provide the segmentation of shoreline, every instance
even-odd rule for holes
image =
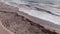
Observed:
[[[50,26],[45,24],[48,24],[46,22],[35,17],[31,17],[33,16],[27,14],[23,12],[20,12],[17,7],[15,10],[13,7],[14,10],[11,9],[11,6],[10,9],[11,10],[6,9],[7,8],[5,7],[5,9],[4,9],[2,10],[3,6],[3,5],[6,6],[4,5],[3,3],[0,7],[2,7],[0,8],[1,11],[6,11],[4,10],[10,11],[14,11],[12,12],[19,11],[17,13],[18,15],[22,15],[23,16],[36,23],[40,24],[46,28],[48,29],[55,30],[57,31],[55,32],[59,32],[60,30],[60,29],[57,28],[56,30],[54,27],[50,27]],[[43,22],[43,23],[42,24],[42,22]],[[45,23],[44,24],[44,22],[45,22]],[[50,23],[50,25],[51,25],[51,24]],[[55,25],[54,24],[54,26],[55,26]]]

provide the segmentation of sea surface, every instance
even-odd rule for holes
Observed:
[[[3,2],[9,5],[14,6],[19,8],[19,10],[24,12],[32,16],[43,19],[44,20],[46,20],[52,22],[52,23],[60,25],[60,0],[0,0],[0,2]],[[25,6],[25,4],[32,7],[29,7],[33,9],[31,9],[27,8],[29,9],[25,8],[24,9],[24,5],[22,8],[17,5],[21,5],[19,4],[24,4]],[[42,9],[41,10],[41,8],[42,8]],[[29,12],[28,13],[28,11],[29,11]]]
[[[27,3],[31,2],[30,3],[38,2],[36,3],[50,3],[59,4],[60,2],[60,0],[0,0],[5,2],[9,2],[13,1],[11,2],[23,3],[23,2]]]

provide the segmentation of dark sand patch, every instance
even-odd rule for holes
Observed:
[[[58,34],[54,31],[51,31],[46,29],[42,26],[33,22],[34,21],[31,21],[25,17],[21,15],[19,15],[16,13],[6,12],[2,11],[4,12],[0,12],[0,19],[2,23],[3,26],[4,24],[4,28],[5,27],[12,32],[16,34]]]

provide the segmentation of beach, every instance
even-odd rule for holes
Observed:
[[[1,28],[1,34],[2,34],[6,33],[4,34],[15,34],[13,33],[17,34],[21,34],[19,33],[23,34],[21,33],[26,34],[40,34],[41,31],[41,34],[47,33],[50,34],[60,34],[60,25],[59,21],[60,23],[59,19],[60,21],[59,17],[60,19],[60,14],[58,13],[60,10],[56,8],[53,8],[49,6],[46,4],[45,5],[42,3],[38,4],[38,3],[27,4],[26,2],[25,4],[23,3],[19,4],[18,2],[14,1],[12,3],[7,1],[5,2],[0,2],[0,18],[1,24],[0,22],[1,26],[0,25]],[[16,2],[16,3],[15,4],[15,2]],[[39,7],[39,8],[38,9],[38,7]],[[52,8],[52,9],[51,10],[51,8]],[[53,11],[53,12],[52,13],[52,11]],[[57,13],[57,11],[58,11],[58,12]],[[2,32],[5,32],[3,33]]]

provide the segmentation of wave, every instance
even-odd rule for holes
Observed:
[[[44,20],[46,20],[52,22],[56,24],[59,24],[60,25],[59,21],[60,23],[60,18],[59,20],[60,16],[60,13],[57,11],[60,11],[60,10],[56,9],[56,10],[55,12],[55,8],[53,8],[47,5],[42,3],[42,4],[38,2],[32,1],[28,1],[16,0],[0,0],[0,1],[12,6],[18,7],[20,11],[22,10],[24,12],[31,15],[32,16],[43,19]],[[24,6],[21,5],[19,8],[20,3],[21,4],[23,4]],[[31,7],[27,9],[26,5],[27,6]],[[50,2],[50,4],[51,4],[51,3]],[[40,5],[39,6],[39,4],[40,4]],[[30,10],[30,8],[31,8],[31,9]],[[42,8],[42,9],[41,10],[41,8]],[[38,11],[37,12],[37,10],[38,10]],[[48,11],[47,12],[47,10],[48,10]],[[29,11],[29,12],[28,13],[28,11]],[[50,12],[49,13],[49,11],[50,11]],[[51,14],[51,12],[52,12],[52,13]],[[39,14],[40,14],[40,15],[39,16]],[[42,15],[44,16],[41,16]],[[58,17],[58,15],[59,15],[59,16]],[[47,19],[47,17],[48,17],[48,18]],[[52,18],[53,18],[53,19],[52,20]]]

